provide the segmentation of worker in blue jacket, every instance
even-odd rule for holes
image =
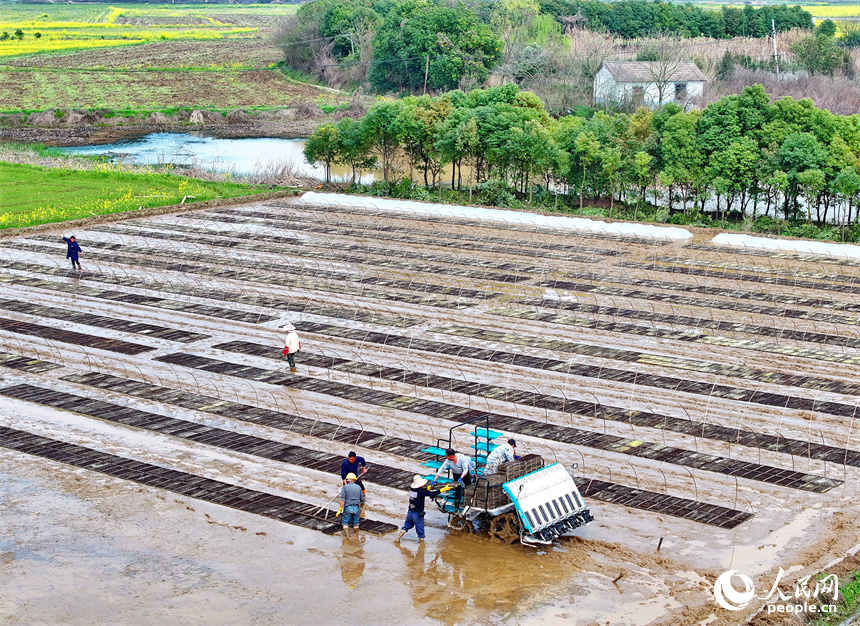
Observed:
[[[71,260],[72,268],[74,269],[76,264],[80,272],[81,268],[79,261],[79,254],[82,254],[82,250],[80,246],[76,241],[75,236],[67,238],[63,236],[63,240],[67,243],[67,254],[66,258]]]
[[[348,453],[347,459],[343,461],[341,469],[341,476],[343,485],[347,484],[349,475],[356,475],[355,484],[360,487],[362,494],[362,503],[360,516],[363,520],[365,516],[364,497],[367,491],[361,478],[367,473],[368,469],[365,459],[361,456],[357,456],[353,450]]]
[[[343,461],[341,469],[341,476],[343,484],[347,485],[347,477],[351,472],[357,476],[355,483],[362,488],[362,492],[366,491],[365,487],[361,478],[368,470],[366,462],[364,458],[356,455],[353,450],[348,453],[347,459]]]

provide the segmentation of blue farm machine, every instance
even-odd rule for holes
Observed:
[[[455,429],[467,429],[476,464],[475,481],[465,487],[463,500],[455,507],[455,490],[447,491],[434,500],[440,510],[448,515],[449,527],[469,531],[484,527],[490,536],[509,544],[518,540],[525,545],[548,545],[558,537],[594,520],[567,467],[557,462],[547,463],[540,455],[528,454],[499,465],[495,474],[485,473],[487,455],[497,446],[491,441],[502,437],[503,433],[491,430],[488,416],[459,424],[451,428],[447,439],[438,439],[435,447],[427,447],[424,451],[437,456],[437,460],[425,462],[426,466],[438,469],[444,460],[446,449],[451,447]],[[450,482],[451,478],[440,478],[438,482]],[[425,477],[432,481],[433,475]]]

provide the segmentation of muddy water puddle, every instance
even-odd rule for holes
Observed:
[[[290,623],[292,615],[314,613],[316,623],[340,623],[354,615],[357,606],[376,623],[418,623],[425,620],[447,624],[490,622],[529,616],[579,571],[565,559],[569,551],[558,547],[549,554],[518,546],[505,546],[477,536],[447,534],[433,512],[427,543],[420,544],[412,532],[397,546],[388,538],[363,535],[356,539],[332,537],[183,498],[165,497],[157,490],[142,489],[61,467],[56,473],[23,455],[0,451],[0,465],[11,470],[0,472],[7,498],[3,507],[4,525],[20,539],[0,542],[0,570],[6,579],[0,590],[0,621],[82,623],[185,623],[191,615],[208,623]]]

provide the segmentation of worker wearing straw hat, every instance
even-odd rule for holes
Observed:
[[[405,533],[412,528],[415,527],[420,542],[424,542],[425,536],[424,524],[425,506],[425,499],[428,497],[437,497],[441,493],[450,489],[453,486],[446,486],[439,490],[432,490],[427,488],[429,482],[420,475],[415,475],[410,486],[409,501],[408,509],[406,519],[402,528],[394,541],[398,543]]]

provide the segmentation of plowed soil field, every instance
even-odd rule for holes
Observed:
[[[785,594],[805,575],[845,573],[838,564],[857,551],[859,294],[857,263],[828,257],[768,254],[709,245],[711,233],[698,232],[692,244],[586,235],[537,226],[279,201],[91,225],[74,232],[83,249],[82,272],[70,270],[63,243],[55,232],[0,239],[0,482],[5,530],[0,538],[0,617],[11,622],[556,623],[581,625],[797,624],[793,615],[767,610],[774,580]],[[428,502],[426,544],[418,544],[413,530],[397,546],[390,532],[403,521],[411,475],[430,473],[433,456],[422,449],[447,439],[452,428],[470,418],[519,441],[518,452],[539,454],[572,470],[596,521],[541,549],[493,541],[479,523],[474,534],[447,529],[448,519]],[[334,521],[341,481],[338,466],[352,448],[367,459],[367,526],[355,539],[342,538]],[[747,605],[723,609],[714,601],[713,584],[724,571],[735,570],[756,587]],[[294,323],[303,341],[295,374],[282,358],[283,323]],[[474,441],[465,427],[453,430],[453,446],[470,455]]]

